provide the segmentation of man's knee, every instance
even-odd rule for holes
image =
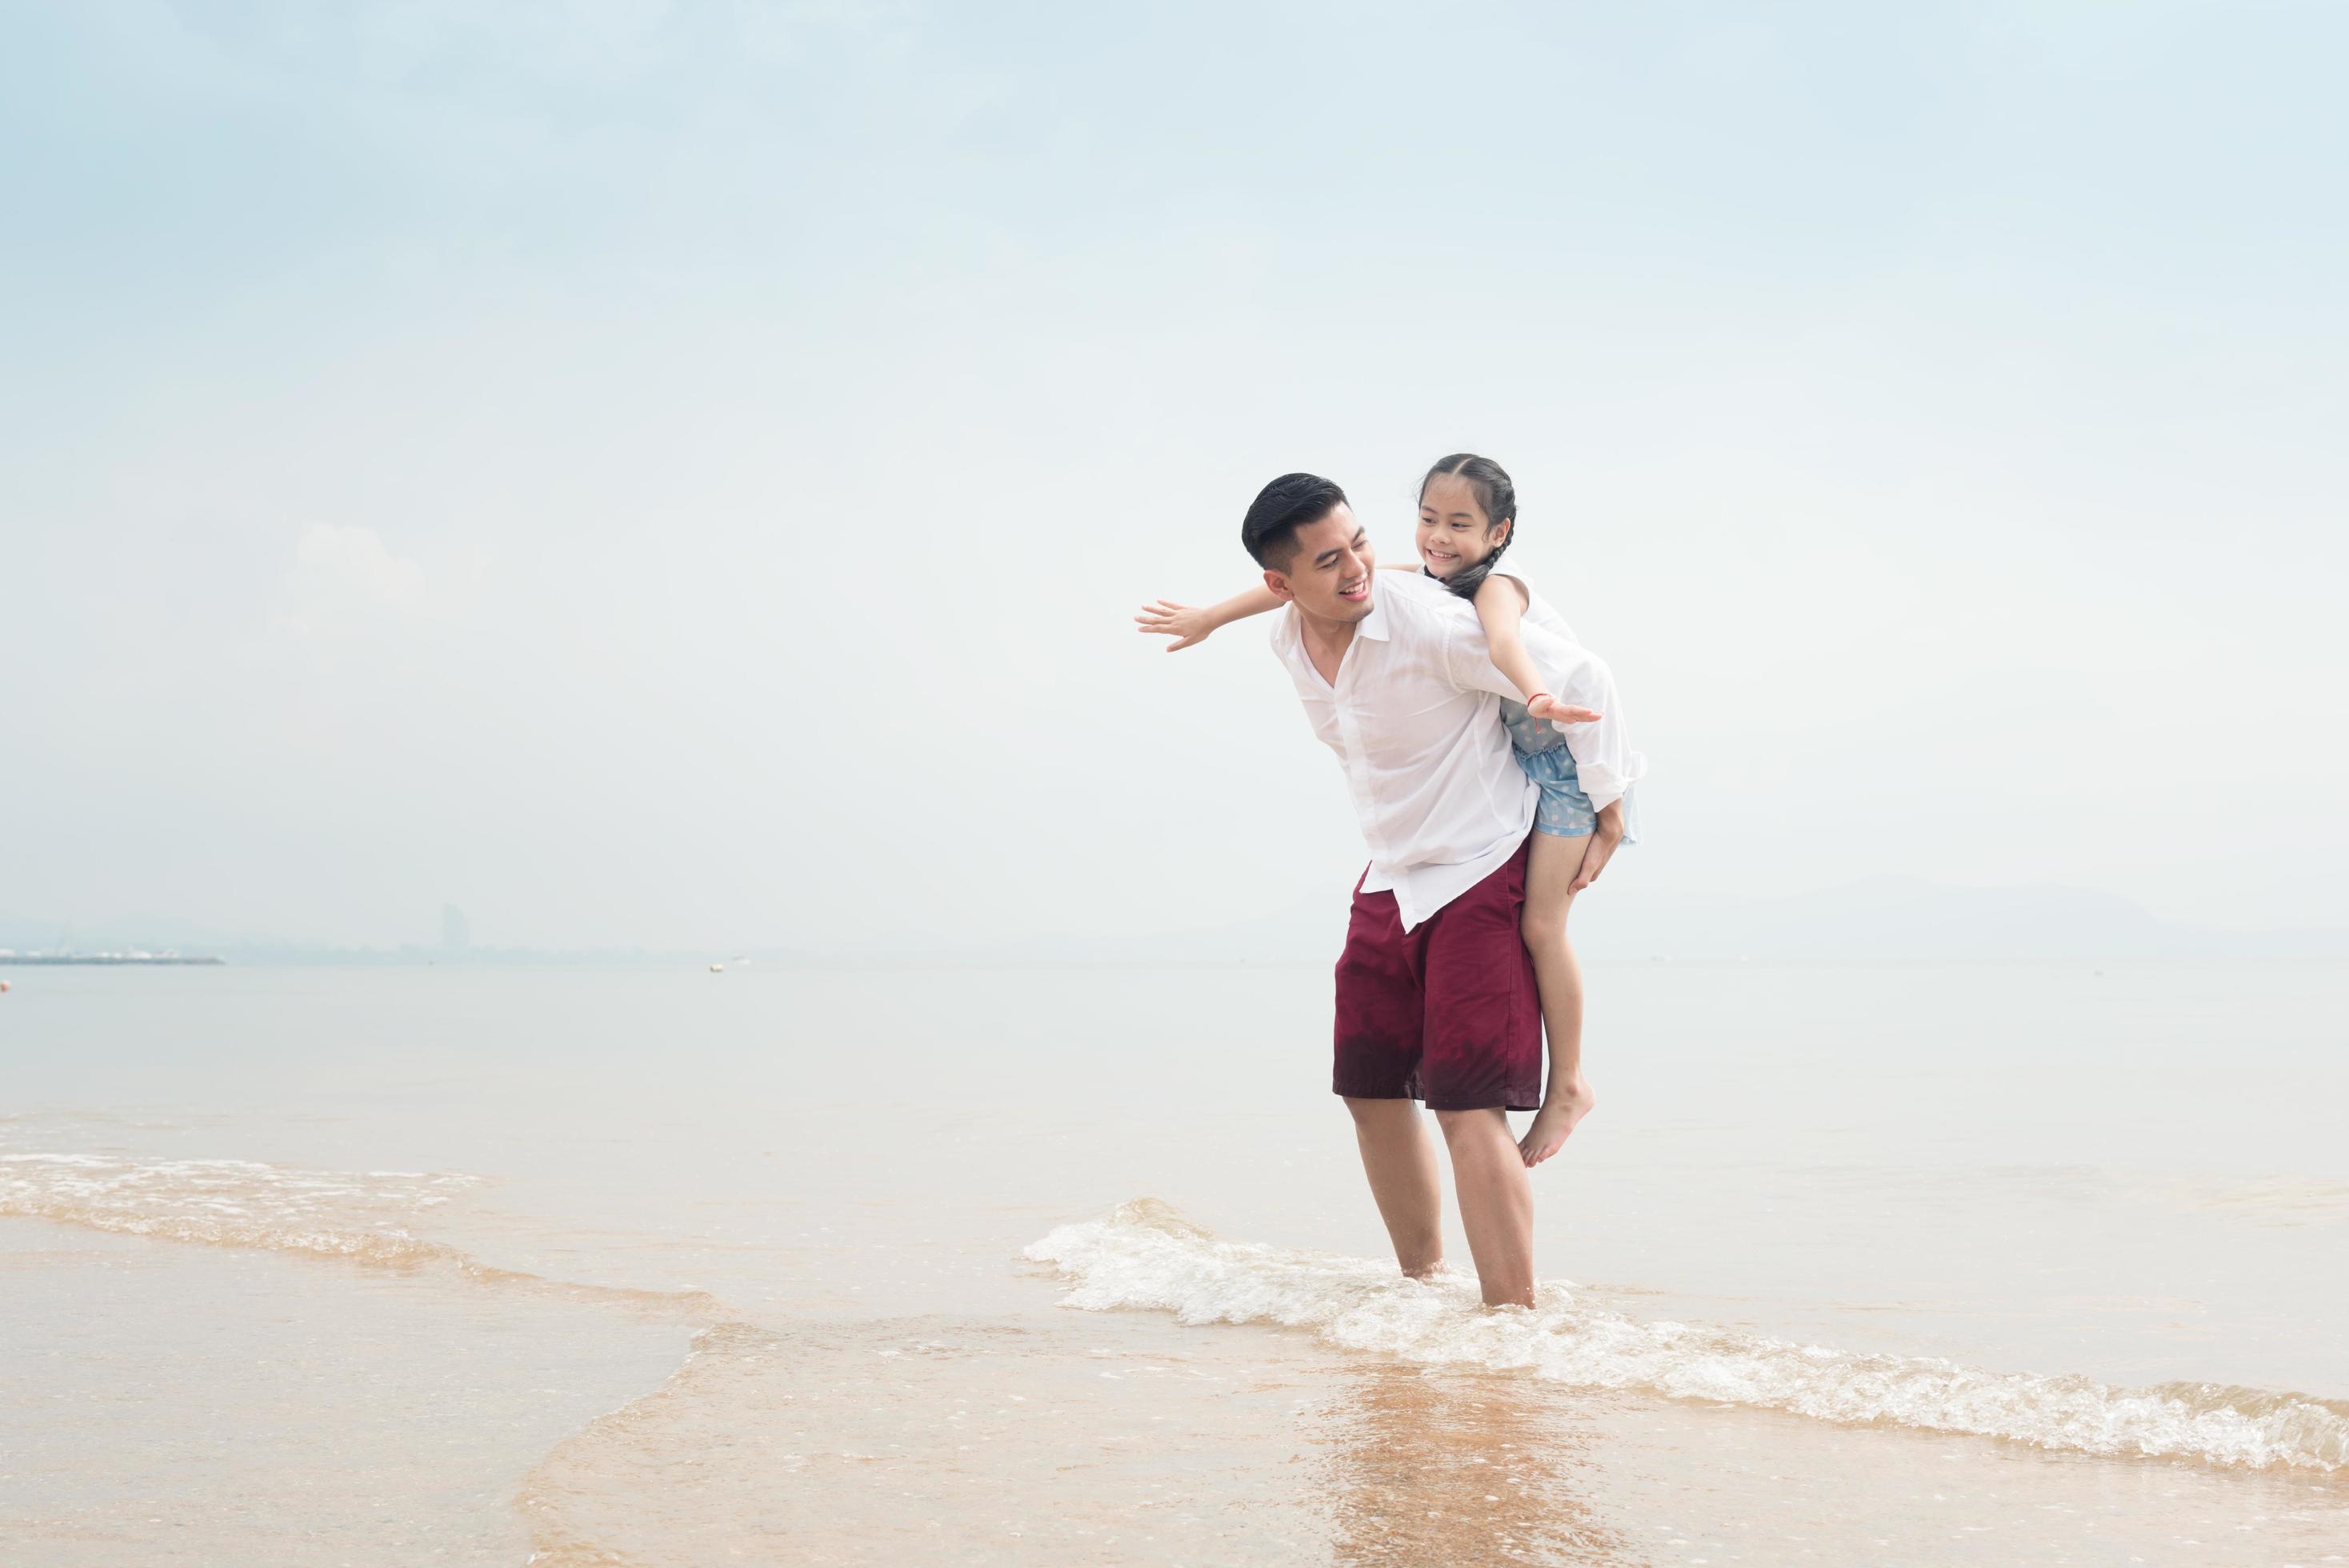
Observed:
[[[1415,1103],[1408,1099],[1360,1098],[1348,1096],[1341,1098],[1358,1127],[1378,1127],[1410,1119],[1415,1110]]]
[[[1433,1114],[1446,1140],[1453,1140],[1462,1137],[1488,1135],[1495,1121],[1499,1120],[1506,1134],[1506,1114],[1495,1108],[1456,1110],[1438,1109]]]

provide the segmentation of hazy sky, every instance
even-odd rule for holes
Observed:
[[[709,4],[0,3],[0,913],[91,923],[141,914],[319,943],[432,942],[451,901],[486,944],[940,943],[1210,923],[1344,891],[1361,856],[1345,794],[1253,624],[1170,659],[1128,621],[1144,597],[1219,598],[1249,580],[1237,521],[1263,480],[1301,467],[1339,478],[1388,553],[1406,552],[1415,478],[1440,453],[1482,450],[1518,477],[1524,570],[1615,667],[1651,773],[1644,844],[1609,874],[1617,897],[1712,901],[1884,873],[2109,888],[2172,917],[2243,927],[2349,919],[2349,672],[2339,606],[2349,585],[2349,220],[2339,199],[2349,9],[2312,4],[1582,5]]]

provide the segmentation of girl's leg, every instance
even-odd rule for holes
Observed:
[[[1568,935],[1568,920],[1574,896],[1570,889],[1590,841],[1589,837],[1562,838],[1538,831],[1532,835],[1521,930],[1535,967],[1548,1047],[1549,1070],[1543,1105],[1518,1147],[1526,1166],[1535,1166],[1556,1153],[1596,1099],[1581,1070],[1582,983],[1578,964]]]

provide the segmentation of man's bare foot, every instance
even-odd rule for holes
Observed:
[[[1595,1105],[1595,1096],[1587,1079],[1578,1074],[1567,1085],[1553,1086],[1519,1146],[1524,1163],[1530,1169],[1556,1154],[1579,1122]]]

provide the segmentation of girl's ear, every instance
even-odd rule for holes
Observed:
[[[1514,529],[1514,518],[1503,521],[1495,525],[1491,542],[1496,550],[1508,542]]]

